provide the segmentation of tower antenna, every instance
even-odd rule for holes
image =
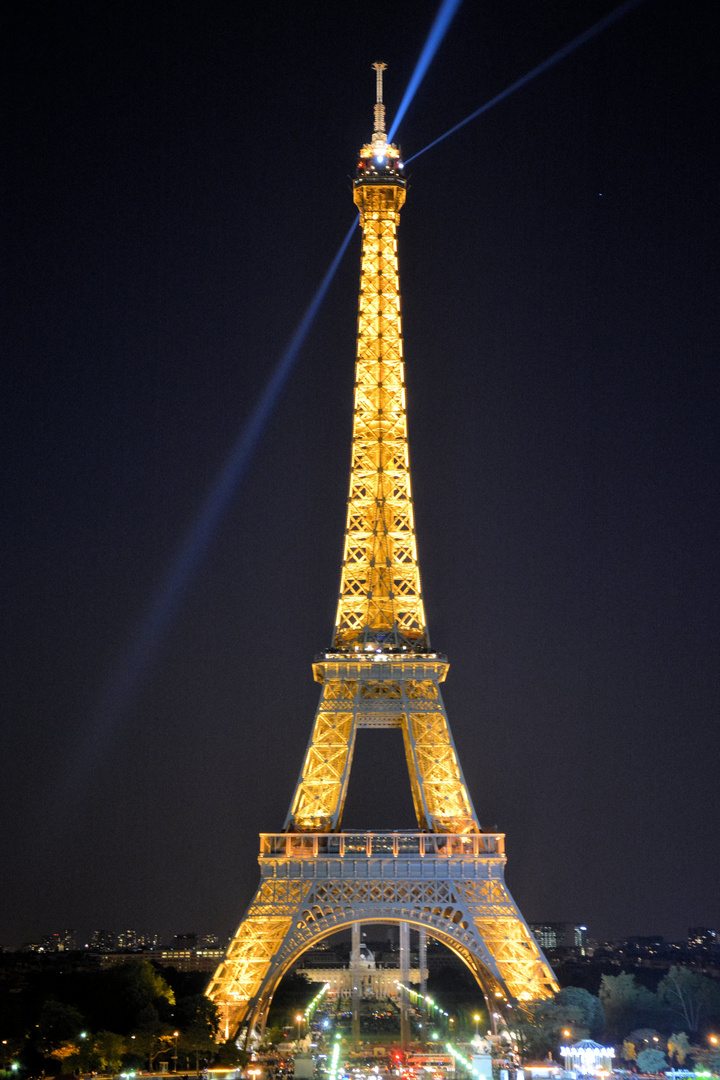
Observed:
[[[372,66],[376,72],[376,103],[374,107],[374,120],[375,128],[372,138],[373,144],[381,143],[385,144],[387,140],[385,125],[385,107],[383,103],[383,72],[388,66],[383,62],[375,62]]]

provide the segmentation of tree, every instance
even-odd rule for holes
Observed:
[[[592,1038],[598,1038],[602,1033],[605,1021],[602,1006],[598,997],[581,987],[571,986],[562,989],[554,998],[561,1024],[573,1028],[573,1034],[577,1037],[582,1037],[586,1033]]]
[[[175,1036],[173,1031],[164,1025],[161,1029],[153,1031],[146,1031],[137,1035],[134,1042],[137,1048],[147,1058],[148,1066],[152,1072],[155,1063],[162,1054],[170,1054],[175,1044]]]
[[[605,1017],[605,1029],[611,1037],[619,1039],[630,1030],[649,1023],[656,1017],[658,1006],[656,996],[649,990],[637,982],[632,974],[622,972],[616,976],[602,975],[599,997]]]
[[[216,1064],[221,1065],[226,1065],[234,1067],[244,1067],[248,1063],[250,1054],[247,1051],[239,1049],[233,1039],[216,1044]]]
[[[667,1061],[664,1054],[658,1050],[654,1049],[648,1049],[640,1052],[637,1056],[637,1065],[639,1070],[644,1073],[658,1073],[667,1067]]]
[[[560,1024],[557,1008],[553,999],[540,999],[518,1003],[514,1008],[514,1015],[512,1023],[522,1054],[524,1058],[538,1058],[545,1057],[557,1043]]]
[[[93,1071],[115,1073],[119,1072],[127,1046],[127,1040],[122,1036],[110,1031],[101,1031],[94,1038],[92,1044]]]
[[[41,1011],[37,1028],[37,1047],[42,1055],[64,1061],[78,1055],[80,1051],[80,1036],[84,1022],[82,1014],[73,1006],[50,999],[44,1005]]]
[[[175,1015],[181,1034],[180,1046],[185,1054],[194,1054],[197,1067],[201,1053],[205,1058],[216,1052],[216,1035],[220,1025],[220,1019],[217,1006],[204,995],[192,995],[179,1000]]]
[[[681,1032],[676,1034],[672,1034],[668,1040],[668,1054],[672,1060],[674,1057],[680,1067],[684,1064],[690,1049],[690,1045],[686,1032]]]
[[[635,1061],[637,1056],[636,1045],[631,1041],[627,1039],[623,1041],[621,1055],[624,1061]]]
[[[658,998],[667,1008],[672,1015],[681,1020],[688,1032],[697,1035],[704,1020],[720,1016],[720,986],[717,981],[702,975],[689,968],[673,965],[658,986]]]
[[[275,1025],[266,1028],[264,1036],[264,1042],[268,1044],[268,1046],[273,1047],[284,1040],[284,1029],[282,1025]]]

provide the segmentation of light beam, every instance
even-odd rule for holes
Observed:
[[[359,217],[354,220],[269,380],[252,414],[247,421],[194,522],[184,538],[144,617],[118,661],[108,681],[102,701],[96,713],[94,729],[83,753],[77,760],[79,766],[108,742],[117,721],[133,697],[158,649],[181,600],[208,547],[237,487],[244,475],[257,442],[280,395],[357,226]]]
[[[109,681],[99,713],[95,742],[101,733],[100,720],[104,720],[107,734],[136,691],[146,670],[157,654],[161,641],[233,495],[246,470],[255,447],[293,367],[359,221],[359,214],[353,222],[270,379],[253,413],[241,431],[236,443],[192,526],[183,541],[168,572],[155,593],[147,613],[121,657]],[[388,136],[388,142],[392,138],[443,38],[461,0],[443,0],[432,26]]]
[[[478,117],[486,112],[566,57],[576,49],[589,41],[608,27],[623,17],[640,4],[644,0],[627,0],[627,1],[579,35],[566,45],[494,97],[415,154],[405,160],[406,165],[444,140]]]
[[[387,141],[391,142],[407,110],[410,105],[421,82],[462,0],[443,0],[427,38],[424,46],[392,124],[388,132]]]

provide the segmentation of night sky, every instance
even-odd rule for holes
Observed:
[[[127,705],[113,699],[119,662],[356,213],[349,188],[358,148],[371,135],[375,59],[387,61],[386,101],[392,118],[427,36],[438,4],[395,0],[76,3],[26,2],[6,15],[3,37],[2,297],[3,469],[0,944],[15,945],[61,927],[231,933],[257,886],[257,832],[281,829],[310,732],[318,692],[309,664],[330,642],[340,570],[350,448],[359,230],[213,541]],[[596,938],[655,933],[678,940],[690,925],[720,926],[720,809],[718,805],[718,41],[712,4],[650,0],[410,166],[399,238],[411,455],[420,560],[432,645],[451,659],[445,704],[480,821],[507,832],[508,884],[527,920],[580,920]],[[609,0],[464,0],[396,138],[408,158],[613,9]],[[344,826],[397,828],[415,825],[399,732],[360,732]]]

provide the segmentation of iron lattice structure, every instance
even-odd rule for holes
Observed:
[[[386,142],[382,97],[382,65],[378,65],[373,141],[362,147],[353,191],[363,235],[358,324],[352,459],[341,583],[332,649],[317,658],[312,670],[322,689],[309,744],[283,833],[261,835],[261,884],[206,992],[220,1007],[224,1037],[263,1025],[274,990],[284,973],[309,948],[336,930],[361,922],[406,923],[428,932],[464,959],[486,993],[505,1000],[545,997],[557,989],[554,976],[504,882],[504,836],[481,830],[456,753],[440,689],[448,670],[447,658],[431,650],[425,619],[414,529],[408,450],[396,233],[407,190],[397,147]],[[345,833],[339,831],[358,728],[401,728],[419,832]]]

